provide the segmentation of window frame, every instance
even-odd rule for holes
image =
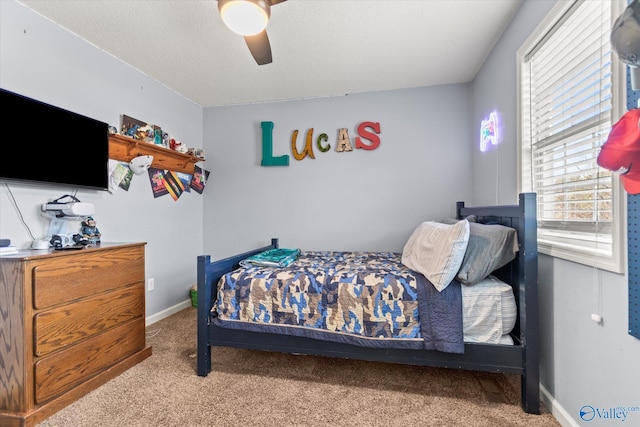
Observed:
[[[595,233],[580,233],[553,230],[549,228],[538,227],[538,249],[540,253],[617,273],[624,273],[626,266],[626,195],[620,182],[619,176],[613,174],[612,185],[612,208],[611,237],[605,243],[611,247],[611,255],[602,253],[598,247],[598,238],[602,237]],[[516,57],[517,97],[517,168],[518,172],[517,181],[518,192],[533,190],[525,187],[525,175],[531,176],[530,162],[524,162],[525,151],[530,150],[530,141],[525,135],[530,135],[531,125],[525,116],[528,109],[524,103],[529,101],[527,92],[522,85],[528,81],[528,68],[525,64],[527,56],[539,43],[543,42],[552,29],[575,4],[585,0],[575,0],[566,2],[558,2],[517,51]],[[611,126],[623,115],[626,109],[626,88],[627,84],[626,67],[612,50],[612,101]],[[626,4],[624,0],[611,0],[611,24],[625,10]]]

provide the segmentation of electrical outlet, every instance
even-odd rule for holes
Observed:
[[[148,291],[153,291],[154,289],[155,284],[154,283],[154,278],[149,278],[147,281],[147,287]]]

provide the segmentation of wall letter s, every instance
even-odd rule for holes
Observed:
[[[371,150],[377,149],[380,143],[380,139],[378,135],[376,135],[380,133],[380,122],[362,122],[357,129],[359,136],[355,138],[356,142],[356,148],[360,149]],[[363,143],[360,137],[367,139],[372,143],[368,145]],[[375,133],[370,132],[365,128],[372,128]]]

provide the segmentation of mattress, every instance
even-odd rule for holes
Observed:
[[[303,252],[295,262],[287,267],[257,266],[245,266],[226,274],[219,282],[217,303],[212,307],[213,322],[224,328],[228,328],[306,336],[318,339],[350,343],[370,347],[429,349],[451,352],[462,352],[462,342],[478,342],[496,344],[514,344],[508,335],[515,323],[516,306],[511,287],[492,276],[472,286],[461,285],[455,281],[440,293],[420,274],[402,265],[400,254],[371,252]]]
[[[463,334],[465,342],[474,342],[513,345],[513,340],[509,334],[514,328],[517,316],[517,307],[512,287],[491,275],[482,281],[471,286],[461,285],[462,301]]]

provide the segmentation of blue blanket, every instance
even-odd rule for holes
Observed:
[[[247,265],[223,276],[218,285],[217,300],[212,310],[213,320],[219,327],[302,336],[369,347],[437,350],[452,353],[462,353],[464,349],[462,327],[462,310],[460,284],[454,281],[443,292],[438,292],[425,277],[401,264],[401,254],[385,252],[307,252],[300,253],[295,261],[286,267]]]
[[[300,253],[300,249],[295,249],[277,248],[268,250],[247,258],[241,261],[240,265],[244,267],[260,266],[286,267],[296,260]]]

